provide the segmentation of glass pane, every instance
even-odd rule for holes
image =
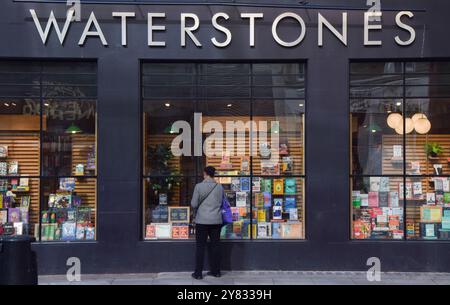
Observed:
[[[450,86],[407,86],[406,89],[406,96],[409,97],[450,97]]]
[[[351,100],[351,122],[352,172],[353,175],[392,175],[403,174],[403,165],[404,161],[403,154],[403,140],[402,131],[403,127],[402,106],[402,100]]]
[[[222,228],[221,235],[222,239],[250,239],[252,232],[250,217],[250,207],[251,195],[250,191],[251,185],[251,181],[250,177],[243,177],[235,176],[233,177],[223,177],[217,178],[217,182],[222,184],[225,191],[225,195],[230,203],[233,217],[233,223],[227,225]]]
[[[186,178],[174,176],[166,176],[164,177],[158,177],[146,178],[143,180],[144,200],[144,219],[145,227],[144,238],[149,240],[156,239],[186,239],[193,238],[195,232],[192,224],[193,216],[193,211],[190,205],[196,181],[196,178]]]
[[[450,73],[450,62],[409,62],[411,63],[406,63],[405,69],[407,74],[410,73]]]
[[[414,123],[414,129],[407,136],[407,144],[406,148],[407,154],[407,166],[409,169],[407,174],[414,175],[446,175],[450,174],[449,157],[450,159],[450,123],[449,119],[450,113],[450,99],[414,99],[412,100],[407,100],[407,105],[408,117],[412,119]]]
[[[40,97],[40,78],[41,64],[34,62],[20,61],[0,61],[0,96],[5,97]]]
[[[408,239],[435,240],[450,240],[450,182],[448,177],[434,177],[432,178],[426,177],[407,178],[407,193],[407,218],[406,222]]]
[[[38,178],[28,178],[21,176],[22,177],[4,178],[0,178],[0,235],[26,235],[35,236],[39,234],[39,193],[40,183]],[[1,162],[0,163],[0,167],[2,167]]]
[[[400,75],[390,74],[370,74],[366,75],[362,74],[351,75],[351,86],[403,86],[403,75],[399,74]],[[353,88],[356,90],[358,88]]]
[[[304,239],[304,179],[300,178],[279,178],[253,177],[252,182],[253,191],[252,198],[253,221],[256,232],[254,234],[257,239]]]
[[[43,188],[41,214],[41,241],[51,242],[52,241],[91,241],[96,239],[96,186],[97,182],[95,178],[89,178],[85,179],[79,178],[50,178],[42,180]]]
[[[403,73],[403,63],[399,62],[362,62],[360,63],[351,63],[350,68],[350,73],[353,74],[399,74]]]
[[[39,176],[40,154],[40,127],[39,104],[39,100],[23,99],[4,99],[0,98],[0,176]]]
[[[195,170],[193,150],[194,124],[194,103],[191,101],[144,101],[144,174],[148,176],[165,176],[169,175],[184,176],[195,176]],[[177,141],[181,135],[184,141]]]
[[[275,101],[253,101],[253,120],[258,128],[258,132],[255,136],[252,152],[253,158],[253,174],[265,176],[279,176],[304,175],[304,124],[305,100],[291,100],[289,101],[277,100]]]
[[[403,87],[399,86],[361,86],[357,87],[351,87],[350,92],[351,98],[397,98],[397,97],[401,98],[403,95]]]
[[[352,210],[352,239],[396,239],[400,240],[404,239],[404,199],[403,177],[354,177],[352,180],[352,200],[351,204]]]
[[[43,149],[43,176],[96,176],[96,101],[88,101],[45,100],[43,110],[43,126],[44,130]]]
[[[218,101],[198,101],[198,111],[202,114],[203,130],[202,140],[203,146],[203,157],[199,159],[198,166],[198,173],[202,173],[205,166],[214,166],[217,170],[217,176],[227,176],[250,175],[250,129],[252,128],[250,122],[250,101],[243,100],[235,101],[230,100]]]

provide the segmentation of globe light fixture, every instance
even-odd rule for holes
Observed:
[[[403,124],[403,116],[399,113],[390,113],[387,118],[387,123],[389,127],[395,129]]]
[[[406,133],[407,134],[411,133],[414,129],[415,126],[413,121],[411,118],[407,118],[405,121]],[[404,134],[404,128],[403,124],[401,124],[395,128],[396,133],[402,135]]]
[[[426,119],[427,119],[426,115],[422,113],[417,113],[413,115],[412,119],[415,124],[419,119],[425,118]]]
[[[431,123],[424,115],[424,117],[417,120],[414,125],[415,127],[416,132],[423,135],[423,134],[427,134],[431,129]]]

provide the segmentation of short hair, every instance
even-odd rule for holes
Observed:
[[[208,166],[204,168],[204,171],[208,176],[213,177],[215,176],[216,171],[215,167],[211,166]]]

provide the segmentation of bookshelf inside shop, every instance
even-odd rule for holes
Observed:
[[[163,134],[144,134],[144,171],[149,174],[143,180],[144,198],[144,236],[146,240],[159,239],[185,239],[194,238],[195,228],[192,223],[193,212],[189,207],[192,194],[195,184],[202,181],[202,170],[204,166],[214,166],[216,170],[216,181],[223,186],[227,198],[230,203],[233,215],[233,223],[222,227],[222,239],[304,239],[304,176],[303,117],[286,116],[282,117],[261,116],[251,118],[257,125],[262,121],[278,121],[279,147],[270,147],[270,130],[267,141],[260,141],[259,136],[251,137],[249,129],[244,133],[234,133],[233,154],[223,148],[220,155],[198,157],[194,163],[192,157],[174,157],[169,150],[171,144],[177,135],[170,132]],[[246,121],[248,117],[228,116],[203,116],[203,124],[214,121],[225,125],[227,121]],[[160,156],[169,155],[158,170],[152,153]],[[257,148],[257,153],[250,159],[250,138],[253,138],[253,149]],[[211,135],[203,133],[203,141]],[[270,157],[278,152],[278,160]],[[144,115],[144,127],[147,123],[147,119]],[[172,213],[176,213],[175,222],[173,218]]]

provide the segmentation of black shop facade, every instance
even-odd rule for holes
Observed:
[[[368,270],[368,261],[379,259],[383,271],[422,271],[449,272],[450,243],[450,45],[444,38],[446,2],[428,3],[424,1],[383,1],[381,8],[362,1],[313,1],[303,5],[293,1],[236,1],[231,4],[129,1],[118,2],[82,1],[68,6],[65,1],[4,1],[0,15],[0,233],[4,235],[31,235],[37,240],[33,245],[41,274],[65,274],[73,258],[80,260],[83,273],[114,273],[190,271],[194,263],[195,227],[190,203],[195,184],[202,181],[202,169],[209,164],[217,168],[217,182],[222,184],[232,209],[233,221],[221,229],[224,270]]]

